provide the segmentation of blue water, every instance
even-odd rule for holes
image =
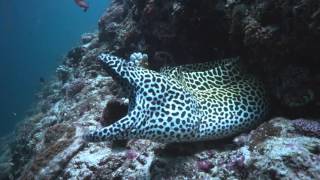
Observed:
[[[42,77],[46,79],[50,78],[53,74],[62,57],[73,47],[79,44],[81,34],[88,32],[92,32],[97,29],[97,23],[99,18],[109,3],[109,0],[88,0],[90,7],[87,12],[83,12],[79,7],[75,5],[74,0],[0,0],[0,77],[0,136],[8,133],[13,130],[17,122],[23,119],[27,110],[35,100],[35,94],[40,87],[39,77]]]

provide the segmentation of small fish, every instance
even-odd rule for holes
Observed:
[[[82,8],[85,13],[89,7],[88,3],[83,0],[74,0],[77,5],[81,8]]]
[[[45,78],[41,77],[39,79],[40,83],[42,83],[42,84],[46,82]]]
[[[12,116],[16,117],[17,115],[17,113],[13,112],[12,111]]]

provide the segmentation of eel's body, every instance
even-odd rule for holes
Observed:
[[[268,105],[262,84],[253,77],[246,74],[238,63],[238,59],[226,59],[211,63],[180,66],[172,68],[165,68],[160,73],[143,68],[133,63],[108,54],[103,54],[98,57],[106,70],[117,80],[131,92],[129,103],[129,110],[128,115],[111,125],[96,131],[90,133],[84,136],[89,141],[117,140],[124,139],[148,139],[163,142],[173,142],[196,141],[216,139],[236,134],[253,126],[266,117],[268,109]]]

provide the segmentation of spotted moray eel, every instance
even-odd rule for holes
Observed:
[[[251,128],[260,122],[266,117],[268,110],[268,103],[266,97],[266,93],[261,82],[252,76],[246,73],[240,64],[238,58],[224,59],[212,62],[174,67],[167,67],[158,72],[144,68],[131,61],[128,61],[109,54],[102,54],[97,57],[104,68],[110,75],[130,92],[129,101],[129,110],[127,115],[111,125],[84,135],[84,139],[91,141],[107,141],[129,139],[148,139],[160,142],[176,142],[197,141],[217,139],[231,136]]]

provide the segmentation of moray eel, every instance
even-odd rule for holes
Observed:
[[[178,142],[211,140],[225,137],[237,134],[254,126],[266,117],[268,110],[268,104],[265,89],[260,81],[246,73],[240,64],[238,58],[226,59],[207,63],[164,68],[159,72],[153,71],[142,67],[131,61],[128,61],[109,54],[100,54],[98,59],[109,74],[130,92],[129,101],[129,110],[127,115],[113,124],[103,128],[84,135],[84,139],[91,141],[121,140],[124,139],[148,139],[160,142]]]

